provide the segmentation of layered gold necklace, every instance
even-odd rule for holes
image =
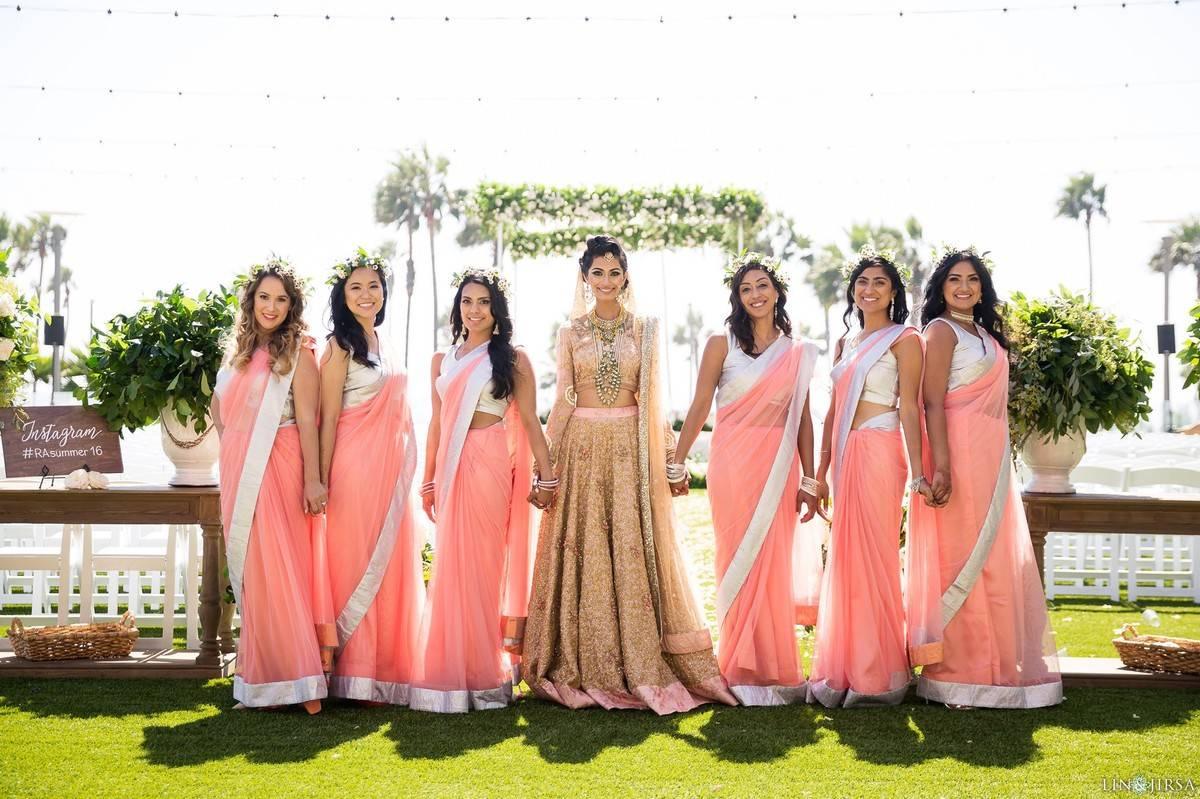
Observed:
[[[599,400],[603,405],[610,406],[614,404],[619,396],[621,385],[621,378],[617,353],[616,342],[626,317],[625,310],[622,306],[616,318],[609,320],[599,318],[593,309],[588,316],[596,341],[598,361],[594,382]]]

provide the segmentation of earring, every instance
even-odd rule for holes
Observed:
[[[594,297],[590,284],[584,282],[584,291],[585,299],[588,303],[594,301]]]
[[[498,336],[500,334],[500,330],[498,325],[494,324],[493,326],[493,330],[491,336],[494,337]]]

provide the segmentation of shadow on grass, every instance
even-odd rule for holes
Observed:
[[[398,710],[390,708],[369,708],[328,700],[321,713],[310,717],[299,705],[274,711],[233,710],[228,685],[223,685],[219,713],[176,725],[147,726],[143,732],[144,758],[148,763],[170,767],[194,766],[241,755],[251,763],[272,764],[304,762],[344,743],[371,735],[396,718]]]
[[[0,679],[0,702],[39,717],[63,717],[83,719],[110,717],[148,716],[177,711],[195,710],[208,705],[223,706],[230,695],[230,681],[215,680],[209,683],[187,680],[139,680],[75,679],[13,679]]]
[[[710,752],[719,760],[744,764],[769,762],[786,757],[793,749],[814,744],[817,740],[819,711],[807,706],[794,706],[745,708],[722,706],[713,706],[710,717],[695,735],[680,733],[674,737],[697,748]]]
[[[678,718],[661,718],[642,711],[572,710],[526,696],[511,708],[462,714],[436,714],[404,711],[395,718],[387,734],[395,743],[398,754],[405,758],[434,760],[458,756],[473,750],[485,749],[511,739],[536,747],[543,761],[554,763],[587,763],[606,749],[635,747],[655,733],[678,733]]]
[[[841,743],[853,749],[858,759],[881,765],[912,765],[937,758],[950,758],[975,766],[1011,768],[1027,764],[1042,757],[1035,735],[1045,727],[1092,733],[1145,733],[1157,728],[1186,724],[1200,707],[1200,693],[1167,690],[1077,689],[1068,691],[1066,703],[1055,707],[1032,710],[950,710],[939,704],[910,703],[893,708],[867,708],[824,712],[822,724],[837,734]]]

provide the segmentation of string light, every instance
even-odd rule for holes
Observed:
[[[0,91],[29,92],[44,94],[62,93],[99,95],[112,97],[127,96],[194,98],[212,98],[296,102],[371,102],[407,104],[427,102],[476,104],[493,103],[505,104],[520,103],[646,104],[695,103],[703,95],[588,95],[488,96],[466,94],[425,96],[386,94],[353,95],[324,92],[308,94],[263,90],[217,90],[213,89],[98,86],[71,86],[42,83],[0,84]],[[855,96],[870,100],[894,97],[931,96],[971,96],[1014,94],[1045,94],[1143,90],[1200,85],[1200,79],[1169,79],[1153,81],[1132,80],[1074,84],[977,87],[931,87],[848,91],[831,89],[824,92],[842,97]],[[823,92],[818,87],[786,94],[769,94],[723,95],[723,101],[754,103],[793,102],[798,92],[810,97]]]
[[[1074,12],[1111,9],[1124,10],[1152,7],[1192,5],[1200,0],[1101,0],[1087,3],[1069,2],[1023,5],[1002,5],[983,7],[900,8],[860,11],[839,9],[823,10],[803,9],[762,13],[699,13],[675,16],[650,13],[638,15],[549,14],[529,15],[380,13],[376,14],[270,11],[224,12],[182,9],[145,9],[102,7],[96,8],[0,3],[0,10],[10,10],[18,13],[73,14],[113,17],[145,17],[283,21],[423,23],[442,24],[459,22],[478,23],[634,23],[657,25],[700,22],[733,23],[772,23],[819,19],[889,17],[899,20],[915,17],[958,15],[1005,15],[1032,12],[1068,11]]]

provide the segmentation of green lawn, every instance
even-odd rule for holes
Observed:
[[[391,708],[369,709],[335,702],[311,719],[299,711],[267,712],[233,711],[229,682],[0,680],[0,796],[305,796],[338,797],[508,796],[637,797],[664,796],[1094,796],[1102,793],[1103,779],[1191,779],[1200,785],[1200,691],[1070,690],[1063,706],[1037,711],[954,711],[913,701],[896,708],[829,711],[810,707],[705,709],[664,719],[641,712],[569,711],[528,698],[503,711],[444,717]],[[1113,656],[1113,631],[1151,606],[1162,619],[1157,633],[1200,638],[1200,606],[1162,599],[1138,605],[1089,599],[1062,599],[1051,610],[1059,648],[1074,656]],[[711,556],[705,497],[698,491],[678,505],[692,549]],[[701,573],[701,590],[710,597],[714,586]]]

